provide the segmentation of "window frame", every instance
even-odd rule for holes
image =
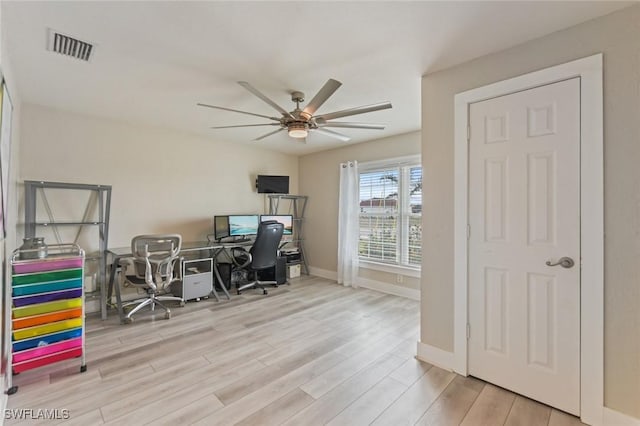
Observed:
[[[417,167],[422,168],[421,155],[412,155],[403,157],[360,163],[358,171],[359,182],[361,174],[389,169],[398,169],[398,183],[397,218],[396,261],[391,262],[363,257],[358,253],[359,262],[362,267],[392,273],[400,273],[408,276],[419,277],[421,269],[421,263],[417,265],[409,263],[409,227],[410,217],[422,217],[422,210],[419,214],[411,212],[411,202],[409,193],[410,177],[410,169]],[[360,204],[360,191],[357,198]]]

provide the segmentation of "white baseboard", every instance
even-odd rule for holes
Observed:
[[[418,360],[423,361],[448,371],[454,371],[454,354],[451,352],[445,351],[441,349],[418,341],[417,344],[417,354],[416,356]]]
[[[413,289],[392,284],[361,277],[357,277],[356,282],[357,286],[385,293],[399,296],[420,301],[420,290]],[[337,272],[311,266],[309,266],[309,274],[330,280],[335,281],[337,280]]]
[[[323,269],[311,266],[309,266],[309,274],[330,280],[335,281],[337,281],[337,272]]]
[[[413,289],[392,284],[384,282],[373,280],[366,278],[358,277],[357,282],[358,286],[381,292],[385,293],[399,296],[419,301],[421,293],[420,290]]]
[[[635,418],[619,412],[609,408],[605,407],[603,410],[603,426],[640,426],[640,419]]]

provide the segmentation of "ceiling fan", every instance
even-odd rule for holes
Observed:
[[[381,110],[392,108],[391,102],[385,102],[338,111],[324,114],[314,115],[325,102],[343,83],[330,78],[308,104],[301,110],[300,105],[305,99],[304,93],[297,91],[291,92],[291,100],[296,103],[296,108],[292,111],[287,111],[270,99],[247,82],[243,81],[237,83],[279,112],[282,117],[275,117],[200,103],[196,104],[205,107],[240,113],[264,118],[274,121],[270,123],[221,126],[210,127],[213,129],[266,126],[278,126],[278,128],[253,140],[258,141],[287,129],[288,136],[301,140],[306,143],[306,138],[309,132],[317,132],[347,142],[351,138],[343,134],[329,129],[329,127],[338,128],[372,129],[383,130],[385,126],[381,124],[373,124],[353,122],[337,122],[332,120],[339,118]]]

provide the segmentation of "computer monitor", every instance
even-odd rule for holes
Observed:
[[[259,215],[229,215],[229,235],[233,237],[239,236],[256,235],[257,233],[259,222]]]
[[[230,236],[229,223],[229,216],[214,216],[214,236],[217,241]]]
[[[293,223],[293,215],[260,215],[260,221],[262,222],[267,221],[274,220],[283,224],[284,228],[283,235],[292,235]]]

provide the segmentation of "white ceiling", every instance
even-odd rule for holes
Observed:
[[[340,146],[345,143],[314,133],[305,146],[282,132],[256,143],[251,140],[273,129],[269,127],[211,130],[210,126],[267,122],[261,118],[195,106],[201,102],[272,116],[279,114],[235,82],[244,79],[289,111],[293,109],[290,91],[304,91],[308,101],[330,77],[344,84],[317,112],[323,113],[385,101],[392,101],[393,109],[354,116],[341,120],[388,124],[385,130],[336,129],[352,138],[350,144],[420,129],[420,78],[425,73],[444,68],[598,17],[631,4],[631,2],[592,1],[548,2],[334,2],[218,2],[2,2],[2,22],[14,76],[23,101],[92,115],[175,129],[204,136],[210,139],[254,144],[299,155]],[[46,51],[47,27],[97,45],[90,64]]]

